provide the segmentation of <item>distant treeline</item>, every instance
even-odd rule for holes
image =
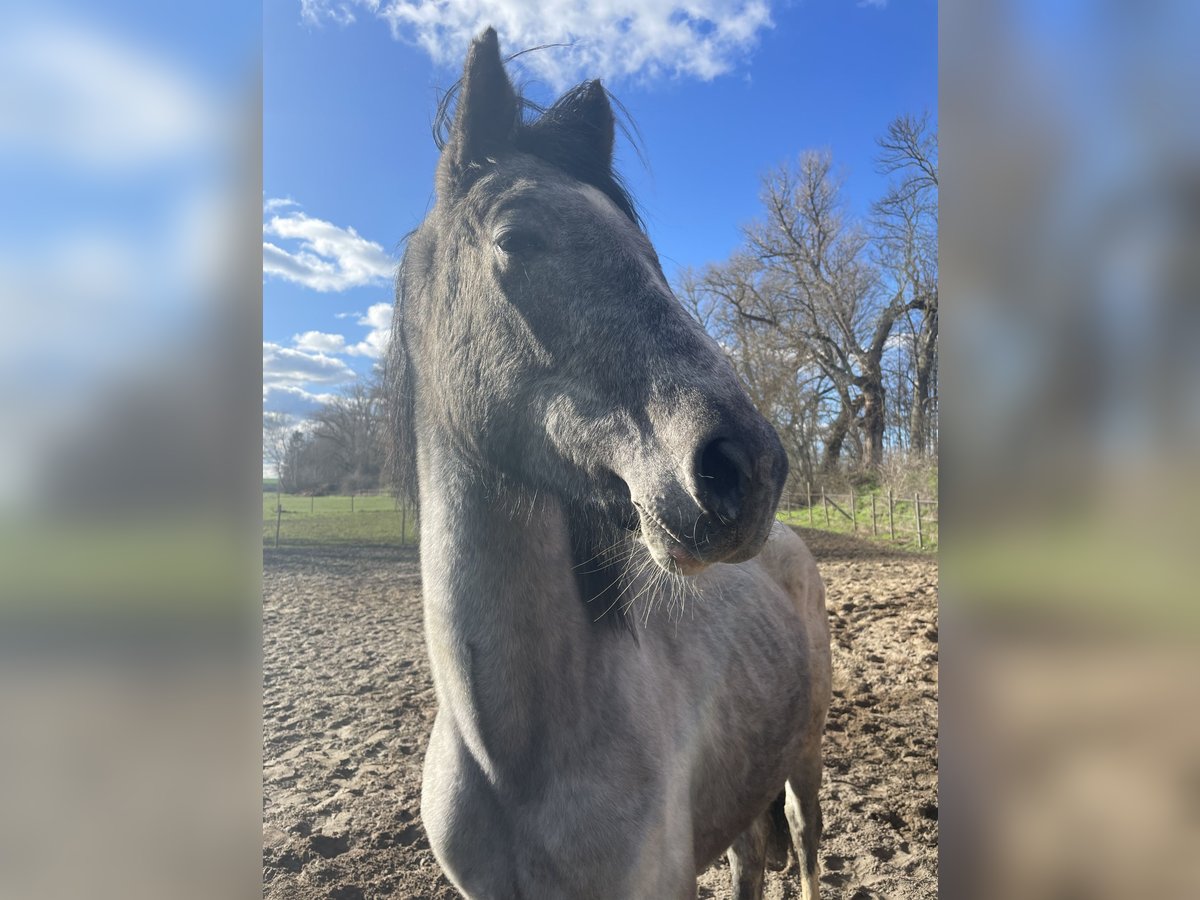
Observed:
[[[264,457],[276,470],[279,488],[283,493],[350,494],[387,487],[381,479],[387,450],[382,396],[377,377],[353,385],[336,398],[317,409],[298,427],[290,425],[286,417],[268,414],[264,421]]]

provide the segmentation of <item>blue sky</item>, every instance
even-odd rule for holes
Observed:
[[[505,54],[538,44],[575,38],[570,49],[540,51],[512,74],[533,99],[548,103],[562,87],[599,75],[628,111],[640,132],[645,166],[628,144],[618,145],[617,163],[638,201],[669,278],[680,268],[724,260],[739,242],[739,227],[757,216],[761,173],[811,147],[829,149],[841,169],[852,212],[864,212],[883,186],[873,167],[874,139],[898,113],[937,112],[937,10],[935,0],[814,0],[777,4],[761,0],[621,0],[530,3],[526,0],[459,0],[434,16],[435,0],[265,0],[263,21],[264,409],[301,414],[376,362],[390,314],[390,275],[402,237],[420,222],[431,203],[436,150],[429,131],[438,92],[457,78],[469,36],[495,22]]]

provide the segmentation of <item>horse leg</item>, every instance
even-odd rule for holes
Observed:
[[[757,817],[747,829],[737,837],[727,852],[729,859],[734,900],[760,900],[762,895],[768,835],[770,827],[769,811]]]
[[[786,816],[797,858],[803,887],[802,894],[803,900],[819,900],[819,870],[818,851],[822,830],[822,820],[819,798],[822,770],[821,754],[818,750],[804,757],[794,774],[787,780],[785,806]]]

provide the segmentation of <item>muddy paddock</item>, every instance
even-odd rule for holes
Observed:
[[[269,548],[264,554],[264,895],[272,900],[353,900],[357,898],[451,898],[459,896],[440,871],[424,835],[419,815],[421,763],[436,708],[423,645],[419,576],[415,548]],[[834,697],[825,739],[825,772],[822,795],[826,834],[821,849],[822,897],[850,900],[930,898],[937,895],[937,689],[938,681],[937,562],[931,557],[906,554],[848,536],[798,529],[815,553],[826,582],[833,641]],[[700,878],[700,898],[729,898],[728,868],[722,859]],[[788,871],[768,874],[766,898],[800,897],[792,860]]]

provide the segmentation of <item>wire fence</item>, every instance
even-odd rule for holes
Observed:
[[[353,494],[317,496],[264,492],[264,544],[273,546],[314,544],[361,543],[398,545],[415,544],[420,536],[416,511],[385,491],[372,491]],[[916,493],[904,497],[888,489],[831,491],[822,486],[805,485],[803,492],[791,492],[783,495],[776,515],[787,524],[856,535],[914,546],[919,550],[935,549],[938,544],[938,499]]]
[[[814,528],[888,539],[894,542],[911,543],[914,538],[918,549],[929,549],[938,546],[939,504],[937,499],[917,492],[907,496],[898,495],[891,489],[879,489],[863,492],[852,487],[842,492],[832,492],[823,487],[807,483],[803,493],[787,493],[780,501],[779,518],[785,522]]]

